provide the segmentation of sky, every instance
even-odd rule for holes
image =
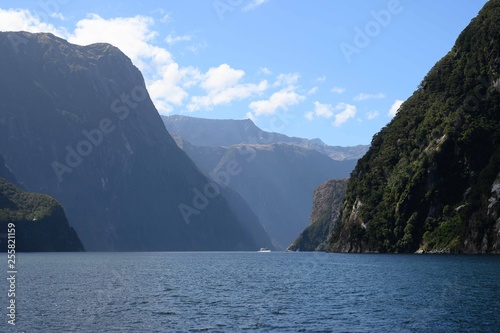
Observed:
[[[432,66],[450,50],[459,34],[477,14],[487,0],[208,0],[120,1],[85,0],[29,0],[25,1],[1,0],[0,5],[0,31],[50,32],[75,44],[84,45],[100,42],[110,43],[121,49],[143,73],[150,94],[160,114],[167,115],[179,114],[196,117],[219,119],[251,119],[262,129],[310,139],[319,138],[329,145],[349,146],[370,143],[373,136],[390,121],[403,101],[410,97]]]

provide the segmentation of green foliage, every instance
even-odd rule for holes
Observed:
[[[55,206],[60,206],[55,199],[47,195],[24,192],[12,184],[0,177],[0,221],[9,221],[14,222],[23,220],[36,221],[52,214]]]
[[[455,216],[451,218],[442,220],[434,230],[425,232],[423,236],[423,244],[422,249],[425,251],[439,250],[453,252],[460,252],[463,236],[461,232],[464,230],[464,226],[459,216]]]
[[[465,238],[472,233],[469,222],[473,216],[486,207],[492,184],[500,170],[500,110],[500,92],[492,85],[500,76],[500,1],[490,1],[459,37],[453,49],[432,68],[413,95],[404,103],[391,123],[373,137],[371,148],[359,162],[352,174],[345,199],[345,208],[339,229],[332,234],[332,244],[360,244],[365,251],[394,252],[413,252],[422,246],[427,250],[442,248],[457,252],[461,251]],[[473,227],[483,234],[489,230],[491,223],[484,218]],[[357,214],[352,215],[354,204],[358,201],[362,203]]]
[[[6,234],[9,228],[9,223],[14,223],[15,227],[16,243],[16,251],[83,251],[83,246],[74,230],[70,227],[60,204],[54,199],[48,195],[26,192],[0,177],[0,233]],[[7,251],[7,242],[6,238],[0,238],[0,251]]]

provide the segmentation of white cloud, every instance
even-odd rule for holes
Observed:
[[[362,101],[370,99],[381,99],[385,98],[385,95],[383,93],[373,94],[371,94],[361,93],[354,97],[354,101]]]
[[[58,19],[62,21],[66,21],[67,20],[65,16],[60,12],[55,12],[50,15],[53,19],[54,18]]]
[[[316,101],[314,104],[315,109],[304,114],[304,117],[309,120],[313,120],[315,117],[319,117],[329,119],[333,117],[334,118],[333,125],[338,127],[350,119],[355,118],[356,114],[356,106],[345,103],[338,103],[335,107],[330,104],[324,104]]]
[[[222,64],[217,67],[210,68],[204,76],[203,82],[201,83],[201,87],[208,91],[213,90],[221,90],[228,87],[235,85],[246,73],[242,70],[237,70],[232,68],[227,64]]]
[[[272,71],[269,68],[265,67],[261,67],[258,72],[258,74],[268,75],[272,75]]]
[[[388,116],[393,117],[396,115],[400,107],[403,103],[405,101],[401,100],[395,100],[395,101],[392,105],[388,113]]]
[[[320,82],[325,82],[326,80],[326,76],[322,76],[315,79],[317,80],[315,81]]]
[[[289,73],[285,74],[281,73],[276,77],[276,81],[273,84],[274,87],[283,86],[289,86],[294,84],[298,82],[300,75],[297,73]]]
[[[346,90],[345,88],[341,87],[333,87],[331,90],[331,92],[337,94],[341,94],[345,92]]]
[[[171,22],[172,21],[172,17],[170,12],[168,12],[164,9],[160,7],[152,11],[152,13],[161,17],[160,20],[161,23],[167,24]]]
[[[320,117],[329,118],[331,118],[332,117],[334,113],[332,105],[328,104],[322,104],[318,102],[316,102],[314,103],[315,107],[315,114]]]
[[[366,118],[369,120],[371,120],[377,117],[378,117],[379,113],[378,111],[371,111],[366,114]]]
[[[171,22],[172,18],[171,19],[171,14],[169,13],[165,13],[167,14],[164,14],[162,18],[160,20],[161,22],[166,24]]]
[[[254,9],[269,1],[270,0],[253,0],[241,10],[244,12],[246,12]]]
[[[329,118],[333,117],[334,113],[334,109],[332,105],[330,104],[323,104],[319,102],[315,101],[314,104],[315,107],[314,114],[319,117]]]
[[[254,101],[249,104],[249,107],[253,112],[255,116],[266,115],[272,115],[279,109],[287,110],[290,107],[299,103],[305,99],[305,96],[300,95],[295,92],[293,87],[288,87],[272,94],[268,100],[264,100]]]
[[[208,95],[202,96],[192,96],[190,102],[187,106],[187,111],[195,111],[204,109],[207,110],[211,110],[214,106],[228,104],[235,100],[242,100],[263,92],[268,88],[268,82],[264,80],[257,84],[250,83],[244,84],[240,84],[218,91],[211,91]]]
[[[165,42],[168,44],[174,44],[180,42],[186,41],[190,41],[192,40],[192,36],[188,35],[174,36],[173,34],[169,34],[165,39]]]
[[[37,17],[31,14],[30,10],[18,9],[11,9],[5,10],[0,8],[0,31],[23,31],[35,33],[38,32],[48,32],[58,36],[64,38],[66,34],[65,30],[57,28],[51,24],[44,23]]]
[[[189,96],[185,89],[198,83],[201,75],[197,69],[192,67],[182,68],[181,69],[177,63],[170,63],[162,67],[158,73],[158,78],[149,82],[148,90],[156,106],[161,113],[167,113],[173,110],[171,104],[178,105],[182,105],[183,101]]]
[[[113,44],[130,57],[134,64],[140,68],[146,76],[155,72],[158,66],[162,66],[174,62],[168,50],[150,44],[157,35],[156,31],[150,30],[155,21],[149,17],[138,15],[134,17],[124,18],[115,18],[106,20],[95,14],[90,14],[87,18],[79,21],[76,26],[74,33],[70,36],[69,41],[76,44],[85,45],[98,42],[103,42]]]
[[[231,103],[234,100],[241,100],[263,92],[267,89],[269,85],[265,79],[257,84],[251,83],[239,83],[245,74],[244,70],[237,70],[231,67],[227,64],[223,64],[219,66],[211,68],[201,77],[200,87],[204,89],[207,94],[202,96],[192,96],[190,102],[187,106],[187,111],[207,110],[211,110],[213,106]]]
[[[356,114],[356,106],[345,103],[338,103],[335,109],[342,112],[336,114],[334,122],[332,123],[333,125],[338,127],[344,123],[351,118],[354,118]]]
[[[194,54],[198,54],[200,51],[201,50],[207,47],[207,42],[203,41],[203,42],[195,44],[192,44],[186,47],[186,50]]]
[[[316,86],[312,88],[307,92],[308,95],[312,95],[316,93],[318,91],[318,87]]]

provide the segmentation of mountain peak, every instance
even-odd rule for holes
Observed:
[[[149,96],[141,73],[120,50],[108,44],[101,43],[84,46],[75,45],[51,34],[32,34],[24,32],[0,33],[0,66],[3,70],[0,82],[0,151],[19,181],[32,190],[50,195],[62,204],[70,221],[87,250],[230,250],[258,248],[257,241],[247,230],[255,221],[249,220],[244,223],[233,211],[225,197],[209,192],[210,201],[205,195],[210,182],[178,147],[165,128],[158,113]],[[185,213],[180,207],[190,207],[188,224]]]

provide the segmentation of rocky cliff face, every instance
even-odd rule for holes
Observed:
[[[141,73],[122,52],[109,44],[95,44],[83,47],[71,44],[50,34],[8,33],[0,33],[0,67],[3,71],[0,81],[0,152],[21,182],[32,191],[47,193],[62,203],[71,222],[88,250],[221,250],[254,249],[261,243],[252,238],[226,201],[178,147],[168,133],[146,90]]]
[[[367,154],[359,160],[349,183],[341,219],[332,236],[330,250],[348,252],[459,252],[475,253],[500,252],[498,189],[500,168],[500,24],[500,1],[489,1],[477,16],[461,34],[452,50],[432,68],[417,90],[402,106],[393,121],[375,136]]]
[[[313,197],[313,203],[310,218],[310,224],[288,248],[287,251],[325,251],[328,247],[330,237],[340,218],[343,200],[345,195],[348,179],[333,179],[325,182],[315,189]]]

